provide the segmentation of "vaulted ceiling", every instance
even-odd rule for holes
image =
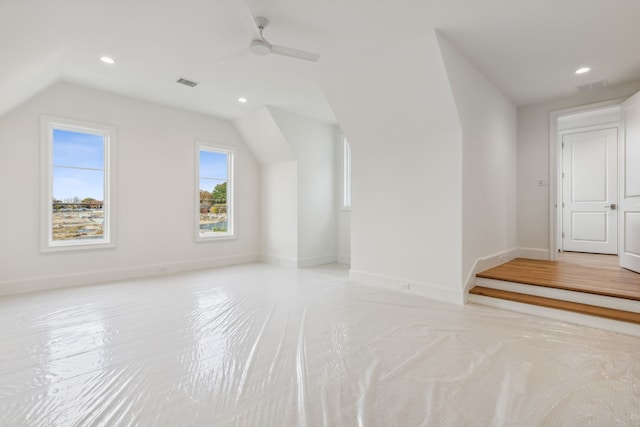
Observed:
[[[271,43],[320,53],[319,64],[276,55],[262,56],[249,55],[226,62],[220,59],[247,47],[251,39],[244,27],[237,0],[109,0],[2,0],[0,11],[0,115],[56,81],[65,80],[192,111],[234,119],[266,104],[329,123],[337,121],[321,90],[318,77],[323,60],[348,69],[362,59],[418,39],[424,34],[437,30],[519,106],[576,93],[578,86],[603,81],[610,85],[640,80],[640,57],[637,53],[637,42],[640,38],[640,3],[636,0],[538,0],[534,1],[492,0],[383,0],[247,0],[252,16],[265,16],[271,21],[264,34]],[[400,58],[384,85],[402,80],[406,71]],[[192,88],[175,83],[180,76],[200,83]],[[574,72],[579,66],[591,66],[592,72],[577,77]],[[409,55],[435,55],[431,49],[414,49]],[[113,56],[117,62],[110,66],[99,61],[101,55]],[[241,95],[249,100],[245,105],[236,101]]]

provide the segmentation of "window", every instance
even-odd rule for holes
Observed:
[[[223,238],[230,238],[234,236],[233,221],[233,150],[222,148],[198,142],[197,147],[197,198],[196,202],[197,210],[197,223],[196,239],[200,241]]]
[[[342,193],[343,197],[342,204],[343,208],[348,209],[351,207],[351,148],[346,138],[343,136],[343,189]]]
[[[42,162],[43,178],[42,182],[43,212],[42,225],[43,233],[43,250],[59,250],[82,249],[113,246],[113,208],[110,195],[111,185],[111,157],[114,151],[115,130],[111,127],[50,117],[42,117]]]

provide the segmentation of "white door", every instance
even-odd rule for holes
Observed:
[[[618,254],[618,196],[617,147],[618,141],[617,128],[604,129],[563,134],[562,138],[563,192],[562,249],[568,251],[614,254]]]
[[[621,218],[620,237],[620,266],[640,273],[640,91],[623,104],[625,134],[623,146],[623,157],[622,161],[620,213]]]

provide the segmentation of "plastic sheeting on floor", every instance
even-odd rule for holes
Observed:
[[[5,426],[192,426],[537,426],[541,425],[586,426],[640,425],[640,339],[481,306],[460,307],[405,294],[358,286],[324,272],[285,269],[264,265],[249,265],[28,295],[0,298],[0,425]]]

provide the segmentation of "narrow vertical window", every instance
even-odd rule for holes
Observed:
[[[343,203],[342,201],[343,208],[347,209],[351,207],[351,148],[346,138],[343,137]]]
[[[43,155],[45,178],[43,182],[43,220],[43,250],[64,249],[77,249],[109,246],[113,245],[110,194],[110,156],[113,150],[115,130],[104,126],[46,117],[43,120]]]
[[[233,162],[233,151],[199,142],[197,146],[197,179],[198,183],[197,194],[197,235],[197,240],[204,240],[233,237],[234,233],[233,224],[233,184],[232,180]]]

